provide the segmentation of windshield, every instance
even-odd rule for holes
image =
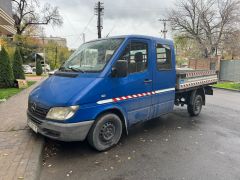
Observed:
[[[113,38],[111,39],[106,39],[94,41],[81,45],[70,57],[63,65],[59,70],[63,71],[67,71],[86,72],[98,72],[102,71],[105,66],[111,58],[123,41],[125,39],[119,38]]]

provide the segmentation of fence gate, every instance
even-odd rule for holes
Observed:
[[[240,82],[240,60],[221,60],[220,65],[220,80],[225,81],[229,81]]]

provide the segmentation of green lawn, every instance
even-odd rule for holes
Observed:
[[[12,96],[22,91],[24,89],[14,88],[1,88],[0,91],[0,100],[7,99]],[[29,87],[35,83],[37,82],[35,81],[28,81],[28,85]]]
[[[221,88],[235,90],[240,90],[240,83],[226,82],[221,82],[212,86],[214,87]]]

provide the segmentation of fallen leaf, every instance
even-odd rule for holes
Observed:
[[[114,156],[117,158],[120,156],[116,155]]]
[[[110,169],[114,170],[113,169],[115,168],[111,166]]]
[[[20,177],[22,176],[18,177],[18,179],[24,179],[24,177]]]
[[[53,165],[49,164],[48,167],[51,167]]]
[[[128,160],[131,160],[131,157],[128,157]]]

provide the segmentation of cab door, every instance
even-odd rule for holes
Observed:
[[[175,57],[174,48],[173,44],[167,44],[163,42],[156,42],[155,47],[155,57],[153,61],[155,67],[153,71],[153,92],[156,94],[152,96],[152,102],[153,106],[151,116],[151,118],[154,118],[172,111],[174,106],[175,92],[176,75],[175,64]]]
[[[152,88],[152,82],[153,74],[150,67],[151,67],[150,58],[151,60],[152,56],[149,50],[151,44],[149,40],[141,39],[132,39],[128,41],[127,45],[124,50],[121,54],[118,60],[128,60],[128,76],[120,79],[121,85],[117,91],[118,97],[119,98],[115,98],[116,102],[117,103],[124,108],[127,113],[127,117],[129,126],[138,122],[148,120],[150,117],[150,112],[152,104],[151,94]]]

